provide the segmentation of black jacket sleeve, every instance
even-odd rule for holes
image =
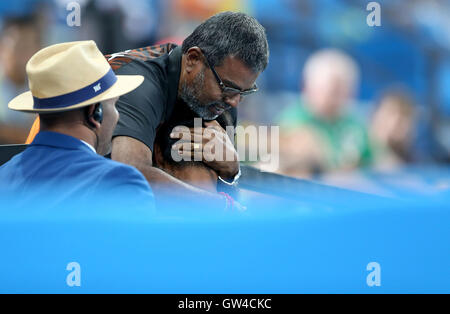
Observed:
[[[144,75],[144,81],[138,88],[125,95],[121,96],[116,104],[116,107],[120,115],[118,123],[112,137],[121,136],[126,136],[134,138],[145,144],[153,153],[153,146],[156,134],[156,130],[164,116],[167,97],[165,92],[163,75],[162,71],[157,65],[138,62],[131,62],[116,70],[116,75]]]

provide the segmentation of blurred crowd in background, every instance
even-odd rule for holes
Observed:
[[[270,64],[258,80],[260,92],[246,99],[239,107],[239,124],[244,125],[280,126],[280,173],[303,178],[313,178],[319,175],[352,171],[360,169],[383,169],[387,171],[409,164],[441,164],[450,162],[450,0],[399,0],[377,1],[381,6],[381,27],[369,27],[366,22],[368,1],[364,0],[49,0],[0,1],[0,144],[24,142],[35,117],[7,110],[7,103],[15,96],[28,89],[25,66],[29,58],[42,47],[59,42],[93,39],[104,54],[166,42],[180,43],[202,21],[215,13],[228,10],[245,12],[255,17],[266,29],[270,47]],[[77,2],[81,8],[81,26],[67,26],[67,4]]]

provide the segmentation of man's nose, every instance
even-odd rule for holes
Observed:
[[[236,95],[231,97],[229,97],[225,98],[225,103],[226,103],[232,107],[235,108],[237,108],[242,99],[241,95],[239,94]]]

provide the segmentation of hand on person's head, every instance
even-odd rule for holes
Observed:
[[[201,161],[214,170],[223,178],[232,178],[239,172],[239,166],[238,155],[234,146],[230,138],[224,129],[215,121],[205,122],[206,128],[184,128],[176,127],[171,134],[171,138],[189,139],[191,140],[189,144],[179,142],[173,145],[173,149],[178,151],[178,153],[184,160],[196,160]]]

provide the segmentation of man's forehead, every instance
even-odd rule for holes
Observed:
[[[215,67],[220,76],[222,80],[227,86],[237,88],[243,90],[247,89],[252,88],[259,74],[252,71],[252,69],[245,64],[239,57],[235,56],[227,56],[224,60],[220,66]]]

